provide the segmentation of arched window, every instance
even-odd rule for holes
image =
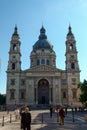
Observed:
[[[75,69],[75,64],[73,63],[71,63],[71,69]]]
[[[73,45],[71,43],[69,48],[71,49],[69,50],[73,50]]]
[[[15,63],[12,63],[12,70],[16,69],[15,68]]]
[[[63,98],[66,98],[66,92],[63,92]]]
[[[17,47],[14,43],[13,48],[13,50],[16,51],[17,49]]]

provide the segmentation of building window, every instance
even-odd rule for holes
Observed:
[[[20,98],[23,99],[25,99],[25,92],[21,92]]]
[[[62,85],[66,85],[67,84],[67,80],[66,79],[62,79],[61,81]]]
[[[12,70],[15,70],[15,63],[12,63]]]
[[[74,45],[70,44],[70,50],[73,50],[73,46]]]
[[[41,64],[45,64],[45,60],[43,58],[41,61]]]
[[[71,69],[75,69],[75,64],[73,63],[71,63]]]
[[[25,85],[25,80],[23,79],[21,79],[21,85]]]
[[[10,99],[15,99],[15,96],[14,91],[11,91],[10,94]]]
[[[73,99],[76,98],[76,91],[73,91]]]
[[[13,50],[16,51],[17,49],[17,47],[14,43],[13,48]]]
[[[31,61],[33,64],[33,59]]]
[[[37,65],[40,65],[40,60],[37,60]]]
[[[11,85],[15,85],[15,79],[11,79]]]
[[[34,88],[34,100],[36,104],[36,88]]]
[[[66,98],[66,92],[63,92],[63,98]]]
[[[16,56],[13,56],[13,58],[14,60]]]
[[[49,60],[47,60],[47,65],[49,65]]]

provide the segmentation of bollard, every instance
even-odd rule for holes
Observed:
[[[4,126],[4,115],[2,121],[2,126]]]
[[[74,110],[72,108],[72,114],[73,124],[75,122],[74,115]]]
[[[43,122],[43,112],[42,114],[42,124]]]
[[[10,124],[12,120],[12,115],[10,113]]]
[[[57,111],[57,122],[59,122],[59,115]]]
[[[67,116],[67,107],[65,107],[65,113]]]

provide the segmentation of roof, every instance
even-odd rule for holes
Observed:
[[[33,50],[42,49],[48,49],[53,50],[53,46],[52,45],[48,40],[46,34],[45,36],[45,32],[46,32],[44,27],[42,25],[42,28],[40,30],[39,40],[37,41],[36,42],[33,46]]]

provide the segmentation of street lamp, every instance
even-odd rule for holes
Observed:
[[[75,122],[74,113],[74,108],[72,108],[72,116],[73,124]]]

